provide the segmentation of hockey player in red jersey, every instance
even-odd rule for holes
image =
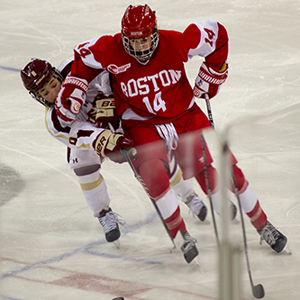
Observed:
[[[223,25],[211,19],[189,25],[183,33],[169,30],[158,30],[156,16],[148,5],[128,6],[121,21],[121,32],[112,36],[108,35],[82,43],[75,47],[75,61],[72,67],[71,76],[76,79],[76,83],[65,81],[56,102],[56,109],[64,115],[64,111],[70,111],[75,114],[83,102],[77,95],[83,92],[82,83],[90,82],[94,78],[96,70],[107,69],[112,75],[117,114],[121,115],[125,136],[133,140],[138,152],[133,164],[137,172],[143,180],[156,203],[173,237],[180,231],[183,235],[185,241],[182,247],[183,254],[196,253],[195,240],[188,235],[175,195],[170,189],[168,177],[168,149],[172,150],[185,178],[195,177],[204,192],[208,192],[205,177],[205,169],[200,137],[201,130],[210,127],[208,119],[195,102],[195,97],[203,98],[206,93],[211,99],[218,94],[221,85],[225,82],[228,75],[228,35]],[[255,193],[241,170],[237,165],[237,160],[231,156],[232,170],[243,209],[260,235],[276,252],[282,252],[288,239],[268,221]],[[188,81],[184,66],[192,57],[198,55],[204,58],[193,89]],[[210,187],[214,208],[218,211],[219,192],[217,186],[216,171],[212,164],[212,158],[206,148]],[[188,133],[192,133],[192,142],[187,144],[183,137]],[[138,147],[150,143],[158,145],[152,152],[150,147]]]
[[[47,61],[39,59],[32,59],[24,68],[21,72],[21,77],[25,87],[35,99],[46,107],[46,126],[50,134],[58,140],[68,146],[68,161],[70,166],[74,171],[77,177],[84,196],[95,217],[97,217],[104,229],[106,238],[109,243],[119,238],[120,232],[118,224],[124,224],[110,208],[110,200],[107,190],[105,180],[99,171],[103,160],[94,151],[98,137],[103,130],[102,128],[107,128],[108,122],[115,129],[120,131],[119,124],[119,120],[115,112],[112,91],[108,72],[102,69],[100,73],[88,86],[88,94],[79,114],[75,116],[68,113],[69,119],[63,115],[57,115],[57,111],[54,108],[54,102],[60,90],[62,81],[70,71],[73,61],[73,57],[67,59],[56,69]],[[176,164],[173,157],[170,163],[170,168],[172,171],[170,175],[170,182],[173,188],[176,192],[190,208],[192,214],[197,216],[202,222],[206,218],[207,210],[200,197],[196,195],[191,185],[187,182],[183,181],[180,170]],[[82,137],[77,137],[79,129]],[[75,138],[77,143],[74,143]]]

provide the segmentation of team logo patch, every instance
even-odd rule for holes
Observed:
[[[73,109],[74,113],[79,113],[81,107],[79,103],[77,101],[75,104],[74,102]]]
[[[124,72],[129,68],[131,67],[131,64],[129,63],[127,64],[119,67],[113,64],[112,64],[107,67],[108,71],[112,73],[113,74],[118,74]]]

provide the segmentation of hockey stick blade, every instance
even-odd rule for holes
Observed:
[[[252,286],[252,292],[254,297],[258,299],[260,299],[264,297],[265,295],[264,289],[262,285],[261,284],[257,284],[259,285]]]

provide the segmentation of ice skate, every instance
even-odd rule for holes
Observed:
[[[264,240],[269,244],[272,249],[278,253],[279,253],[285,248],[287,241],[287,237],[285,236],[280,232],[268,221],[267,221],[265,225],[262,229],[258,230],[257,230],[261,237],[261,243],[260,241],[261,244],[263,239]]]
[[[120,238],[120,234],[119,225],[117,224],[124,225],[125,225],[125,221],[121,220],[118,218],[118,214],[112,211],[110,207],[108,207],[104,209],[99,213],[98,219],[100,223],[103,227],[105,234],[105,235],[107,242],[113,242]]]
[[[195,214],[201,221],[204,221],[207,215],[207,208],[200,197],[195,193],[193,193],[193,194],[186,198],[184,202],[190,209],[190,213],[191,211],[194,217]]]
[[[184,233],[181,232],[184,242],[182,246],[181,245],[181,249],[184,255],[185,260],[189,263],[198,255],[198,251],[196,245],[197,240],[191,237],[187,231]]]

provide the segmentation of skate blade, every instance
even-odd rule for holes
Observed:
[[[121,247],[119,239],[117,240],[113,242],[112,242],[117,249],[121,249],[119,248]]]
[[[282,253],[289,254],[287,255],[292,255],[292,252],[288,246],[287,244],[282,251]]]
[[[200,265],[200,263],[198,261],[198,255],[197,258],[196,256],[194,260],[193,258],[193,261],[189,264],[195,267],[199,271],[203,274],[204,274],[204,272]]]

